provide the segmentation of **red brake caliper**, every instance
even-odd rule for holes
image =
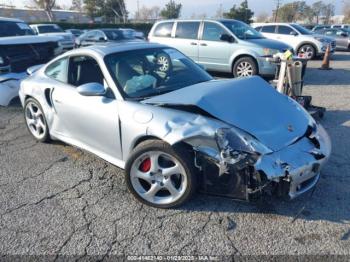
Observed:
[[[144,172],[144,173],[149,171],[151,167],[151,162],[150,158],[146,158],[140,165],[139,170],[143,172]]]

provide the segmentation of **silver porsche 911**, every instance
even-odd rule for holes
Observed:
[[[143,43],[108,44],[73,50],[58,57],[42,67],[29,70],[32,74],[21,83],[20,96],[28,129],[35,139],[44,142],[56,139],[86,150],[125,170],[126,183],[133,195],[142,202],[155,207],[166,208],[182,205],[197,190],[208,193],[246,200],[256,199],[267,193],[272,193],[282,197],[294,198],[313,188],[319,180],[321,168],[329,157],[331,149],[330,140],[325,130],[295,101],[280,94],[260,77],[232,80],[215,80],[191,60],[175,49],[163,45]]]

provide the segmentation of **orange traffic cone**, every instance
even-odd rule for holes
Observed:
[[[330,68],[330,45],[328,45],[325,53],[324,58],[322,62],[321,68],[318,69],[322,70],[330,70],[333,68]]]

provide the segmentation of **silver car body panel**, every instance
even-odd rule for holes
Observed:
[[[129,45],[99,45],[70,51],[54,60],[71,55],[89,55],[95,58],[102,70],[107,86],[114,91],[116,98],[110,99],[103,96],[90,97],[82,96],[73,88],[47,77],[44,72],[48,64],[37,71],[22,82],[19,94],[23,105],[27,97],[33,97],[41,103],[49,128],[51,137],[90,151],[116,166],[123,168],[133,148],[144,139],[157,138],[167,142],[172,145],[181,142],[187,143],[196,151],[209,155],[218,162],[223,162],[215,140],[216,131],[220,128],[228,128],[235,126],[253,136],[272,150],[260,156],[254,166],[256,170],[264,172],[269,180],[288,179],[290,186],[289,196],[293,198],[311,188],[313,183],[303,184],[306,180],[312,179],[315,184],[319,176],[319,170],[329,157],[331,149],[331,145],[328,135],[320,125],[317,126],[316,138],[321,147],[317,148],[305,134],[307,127],[314,122],[309,114],[298,104],[277,92],[259,77],[225,81],[211,81],[191,86],[146,100],[142,102],[124,100],[104,63],[104,56],[113,53],[144,48],[165,47],[157,44],[133,43]],[[184,108],[190,106],[198,107],[208,114],[202,114]],[[53,105],[49,104],[43,90],[48,90],[51,96]],[[324,157],[318,161],[314,156],[317,152]],[[172,105],[184,106],[183,110]],[[320,165],[315,169],[316,164]]]
[[[244,79],[221,81],[212,81],[191,86],[169,93],[159,96],[154,97],[144,101],[144,103],[159,104],[172,104],[195,105],[199,107],[213,116],[229,124],[239,128],[253,135],[264,144],[273,150],[278,150],[288,145],[300,137],[305,133],[309,119],[304,110],[291,99],[286,96],[281,95],[272,87],[268,83],[258,76],[255,76],[248,79]],[[267,106],[266,101],[267,101],[274,106]]]

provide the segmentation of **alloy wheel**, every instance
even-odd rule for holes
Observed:
[[[309,45],[306,45],[302,46],[299,50],[298,55],[304,57],[308,59],[312,59],[314,56],[314,54],[315,52],[313,47]]]
[[[35,138],[39,139],[39,140],[44,138],[46,134],[47,129],[43,113],[39,107],[35,103],[31,102],[30,102],[26,105],[25,110],[25,117],[27,125],[30,131]]]
[[[181,198],[184,194],[188,185],[188,182],[185,169],[177,159],[170,155],[160,151],[151,151],[142,154],[137,158],[136,158],[131,167],[130,174],[130,178],[132,186],[137,194],[146,201],[156,205],[172,204]]]
[[[253,67],[250,63],[246,61],[243,61],[237,65],[237,69],[236,69],[238,78],[239,77],[245,77],[252,76],[254,71]]]

